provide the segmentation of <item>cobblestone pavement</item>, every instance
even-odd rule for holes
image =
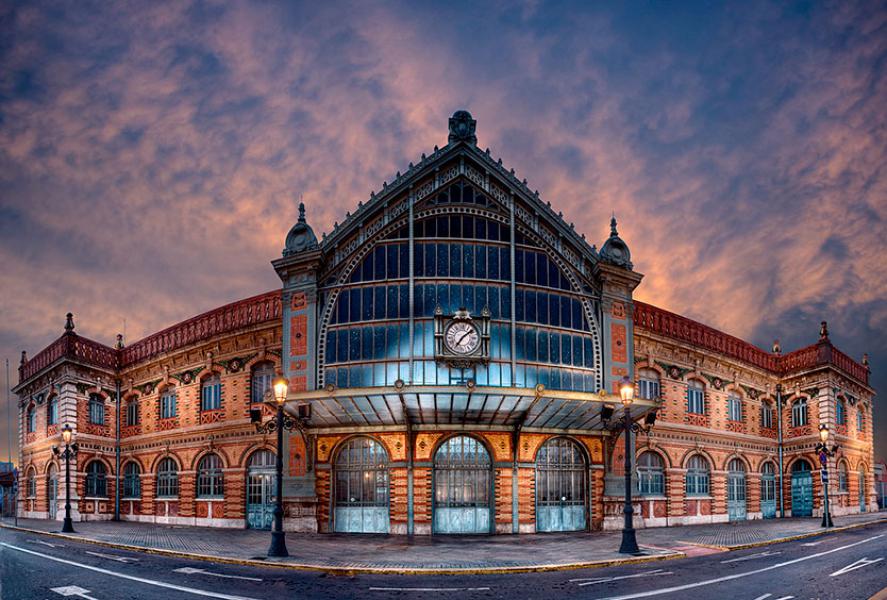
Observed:
[[[287,545],[291,556],[284,562],[321,567],[363,569],[465,569],[526,568],[612,561],[626,558],[616,552],[622,533],[618,532],[454,537],[416,537],[371,535],[315,534],[287,534]],[[75,523],[78,537],[101,542],[242,560],[265,560],[271,534],[263,531],[155,525],[142,523],[100,521]],[[696,554],[710,546],[729,547],[821,532],[818,519],[787,519],[778,520],[637,530],[637,537],[644,553],[651,558],[673,555],[677,552]],[[887,512],[835,517],[835,527],[841,527],[887,519]],[[49,532],[59,532],[60,522],[19,518],[18,527]],[[4,525],[12,525],[12,519],[3,519]]]

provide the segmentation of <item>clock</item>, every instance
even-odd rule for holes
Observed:
[[[481,340],[479,331],[475,325],[468,321],[454,321],[445,329],[444,341],[448,350],[457,355],[465,356],[474,354],[479,348]]]

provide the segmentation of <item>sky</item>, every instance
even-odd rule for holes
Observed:
[[[72,311],[80,334],[110,344],[124,329],[128,342],[211,308],[280,286],[269,261],[279,256],[301,198],[318,237],[395,174],[447,141],[447,117],[465,108],[477,119],[477,139],[600,248],[614,211],[638,272],[645,276],[635,296],[768,348],[777,337],[786,351],[817,341],[820,320],[828,320],[832,342],[855,359],[870,353],[873,387],[887,390],[887,4],[883,2],[522,2],[308,2],[0,2],[0,359],[9,358],[14,386],[21,349],[33,355],[62,333],[65,312]],[[887,458],[887,406],[875,400],[876,453]],[[6,455],[6,415],[0,412],[0,458]]]

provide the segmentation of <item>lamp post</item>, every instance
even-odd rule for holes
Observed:
[[[72,442],[74,432],[68,423],[63,428],[61,434],[66,447],[61,452],[57,446],[53,446],[52,450],[56,457],[64,458],[65,462],[65,515],[63,523],[62,532],[67,533],[75,533],[73,526],[71,515],[70,492],[70,460],[75,457],[78,451],[78,445]]]
[[[835,456],[839,448],[838,444],[834,444],[831,448],[828,447],[829,431],[827,424],[819,424],[820,443],[816,447],[816,451],[818,452],[821,466],[821,477],[823,488],[823,516],[821,526],[826,528],[834,526],[830,515],[828,489],[829,482],[828,469],[828,459]]]
[[[283,502],[282,498],[283,492],[283,432],[285,423],[284,406],[286,400],[288,388],[288,381],[282,376],[278,376],[273,383],[274,398],[277,406],[276,422],[277,442],[276,465],[276,499],[274,511],[274,528],[272,532],[271,544],[268,551],[268,557],[287,557],[288,553],[285,542],[285,534],[283,530]]]
[[[625,431],[625,449],[624,464],[625,478],[624,505],[623,509],[624,517],[624,523],[619,553],[630,554],[639,554],[640,550],[636,540],[636,534],[633,525],[632,478],[632,466],[631,455],[632,433],[649,432],[655,422],[656,416],[655,410],[647,415],[644,426],[634,423],[631,417],[630,408],[634,398],[634,383],[625,375],[620,382],[619,392],[623,408],[623,417],[611,425],[608,416],[603,416],[604,428],[613,431]],[[607,414],[602,410],[602,415]]]

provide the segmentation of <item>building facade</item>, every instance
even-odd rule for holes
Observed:
[[[63,467],[53,453],[64,424],[75,427],[79,451],[72,463],[74,519],[110,519],[241,528],[270,528],[276,440],[256,427],[274,412],[267,391],[276,372],[290,381],[286,410],[300,425],[283,439],[285,526],[288,530],[412,534],[505,533],[594,530],[621,526],[624,444],[609,429],[618,383],[625,375],[637,382],[632,418],[657,413],[653,432],[633,439],[637,526],[657,526],[816,514],[821,508],[820,462],[814,451],[820,423],[828,426],[841,451],[828,463],[833,514],[876,509],[869,370],[831,345],[825,322],[816,343],[791,353],[767,352],[724,333],[632,298],[641,280],[613,218],[609,236],[598,250],[477,142],[472,116],[461,110],[450,119],[448,145],[422,157],[318,241],[301,208],[280,258],[273,261],[282,288],[218,308],[130,344],[103,345],[79,335],[69,313],[63,335],[31,359],[23,352],[18,386],[23,487],[19,509],[21,516],[60,519],[64,501]]]

